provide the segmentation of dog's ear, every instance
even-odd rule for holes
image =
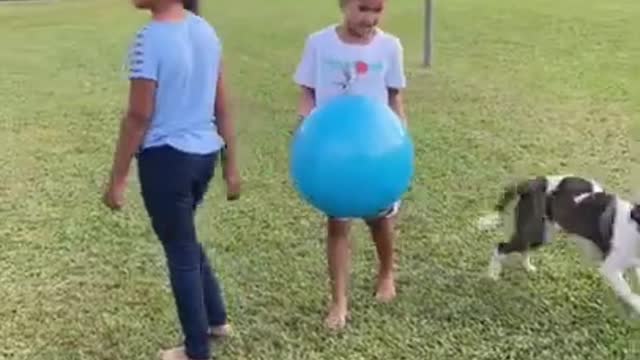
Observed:
[[[640,227],[640,204],[636,203],[631,210],[630,215],[631,219],[635,221]]]

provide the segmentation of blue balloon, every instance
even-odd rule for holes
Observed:
[[[314,110],[304,121],[294,135],[290,150],[290,174],[295,188],[304,200],[327,215],[338,217],[365,218],[373,217],[392,206],[408,189],[414,173],[414,146],[409,134],[394,111],[388,105],[364,96],[352,95],[344,95],[335,98],[323,106]]]

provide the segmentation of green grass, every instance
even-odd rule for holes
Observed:
[[[294,194],[287,177],[288,130],[295,121],[296,89],[290,80],[307,33],[338,19],[334,1],[256,0],[206,2],[205,14],[223,36],[238,124],[245,186],[241,202],[227,204],[219,177],[198,217],[200,234],[221,277],[236,335],[216,348],[221,359],[575,359],[637,359],[640,355],[640,319],[628,319],[628,313],[565,237],[533,258],[540,271],[530,276],[515,268],[496,284],[483,277],[492,246],[503,234],[480,234],[473,229],[473,220],[493,203],[501,184],[516,177],[542,173],[579,173],[595,177],[614,190],[631,196],[640,181],[638,140],[640,136],[640,44],[637,39],[640,4],[635,0],[437,1],[435,68],[421,69],[421,1],[391,1],[386,28],[402,37],[410,86],[406,101],[417,152],[417,172],[413,189],[406,197],[399,227],[399,299],[390,306],[379,306],[372,299],[375,253],[361,225],[354,234],[356,254],[353,272],[353,322],[342,335],[330,335],[321,327],[327,298],[322,219]],[[128,43],[145,18],[122,1],[99,0],[0,6],[0,219],[0,359],[31,360],[74,360],[151,359],[159,348],[175,344],[180,338],[160,247],[150,230],[133,176],[125,212],[112,215],[100,203],[102,185],[108,172],[119,118],[126,100],[126,79],[121,68]]]

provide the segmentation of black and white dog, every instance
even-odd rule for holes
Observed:
[[[557,228],[573,236],[590,257],[599,264],[599,270],[618,296],[633,308],[636,312],[640,313],[640,294],[634,293],[622,275],[626,270],[633,269],[640,283],[640,205],[632,203],[604,190],[602,186],[593,180],[569,175],[538,177],[507,186],[495,208],[495,213],[480,219],[479,226],[485,229],[495,228],[501,224],[501,216],[509,204],[517,198],[514,217],[514,229],[509,242],[502,242],[497,245],[489,267],[489,276],[497,280],[500,276],[504,260],[510,253],[518,253],[522,255],[522,264],[529,271],[535,271],[535,267],[530,263],[528,252],[548,243],[551,239],[553,228]]]

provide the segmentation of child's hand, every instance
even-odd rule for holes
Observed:
[[[223,176],[227,186],[227,200],[232,201],[237,200],[240,196],[241,184],[241,180],[240,176],[235,160],[228,158],[226,150],[223,150],[221,155]]]
[[[103,203],[112,210],[120,210],[124,206],[125,200],[124,195],[126,188],[126,179],[117,180],[111,179],[103,196]]]
[[[241,179],[237,167],[233,164],[226,163],[223,170],[224,176],[225,181],[227,186],[227,200],[232,201],[236,200],[240,197],[241,187]]]
[[[297,120],[296,126],[294,128],[290,129],[289,134],[291,135],[295,135],[295,134],[304,121],[305,117],[304,115],[298,115]]]

